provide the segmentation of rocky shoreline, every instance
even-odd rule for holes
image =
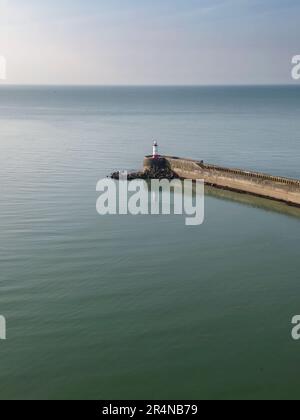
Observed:
[[[162,169],[156,168],[158,169],[147,169],[143,171],[131,172],[128,173],[127,178],[129,181],[138,179],[145,180],[157,179],[160,180],[165,179],[170,180],[179,179],[178,175],[172,171],[173,170],[166,168]],[[113,172],[110,177],[110,178],[115,180],[119,180],[122,173],[122,172],[117,171],[119,172]]]

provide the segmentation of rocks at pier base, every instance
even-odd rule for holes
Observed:
[[[127,178],[129,181],[138,179],[145,180],[157,179],[160,180],[164,179],[171,180],[180,178],[170,169],[168,168],[151,168],[143,171],[135,172],[129,172],[127,176]],[[111,174],[111,178],[117,180],[119,180],[122,173],[118,172],[115,172]]]

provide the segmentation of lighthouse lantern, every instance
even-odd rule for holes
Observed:
[[[153,159],[158,159],[159,157],[158,148],[158,144],[156,140],[153,144]]]

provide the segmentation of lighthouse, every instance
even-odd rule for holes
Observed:
[[[154,141],[153,146],[153,159],[158,159],[159,157],[158,149],[158,145],[157,141]]]

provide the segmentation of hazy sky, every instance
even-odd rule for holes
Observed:
[[[9,0],[0,0],[0,52],[7,60],[7,83],[26,84],[210,84],[291,83],[291,60],[293,55],[300,54],[300,0],[294,0]]]

